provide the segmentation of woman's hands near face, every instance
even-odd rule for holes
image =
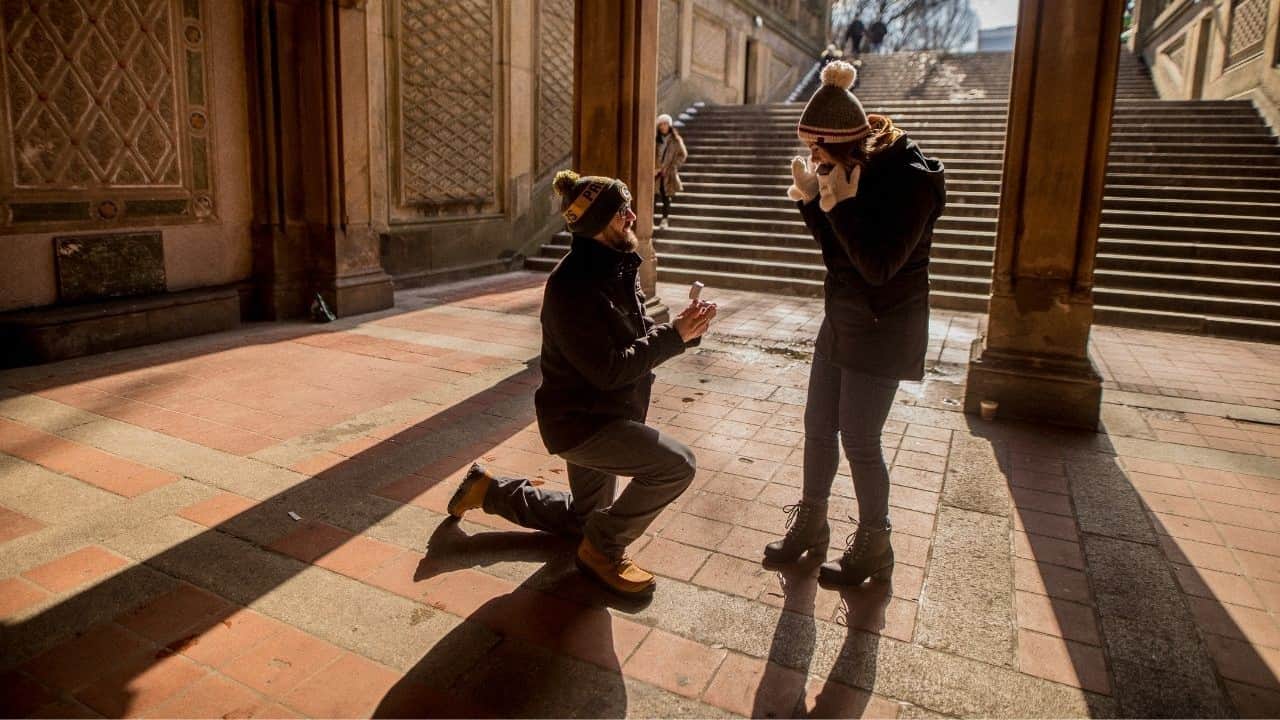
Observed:
[[[820,195],[819,178],[816,171],[816,166],[809,160],[801,156],[797,156],[792,159],[791,168],[793,179],[793,184],[788,190],[788,197],[794,200],[807,203]]]
[[[820,206],[824,212],[830,212],[840,202],[856,196],[860,179],[861,165],[855,165],[847,169],[840,165],[835,165],[826,171],[818,173],[819,193],[821,197]]]

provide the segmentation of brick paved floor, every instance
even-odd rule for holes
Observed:
[[[697,449],[697,481],[633,549],[662,579],[651,605],[626,607],[594,590],[571,566],[570,545],[476,513],[460,524],[443,522],[444,503],[471,460],[563,487],[563,464],[545,453],[532,422],[541,277],[518,275],[398,294],[396,310],[328,325],[269,325],[0,375],[0,700],[6,715],[228,717],[451,715],[652,716],[1051,716],[1280,715],[1280,347],[1107,328],[1095,331],[1094,354],[1108,384],[1103,434],[1080,433],[976,420],[958,411],[969,344],[979,330],[980,316],[936,312],[927,382],[903,385],[885,432],[898,565],[891,584],[840,595],[817,587],[812,566],[784,575],[759,566],[760,547],[779,532],[800,483],[801,403],[820,302],[708,289],[723,309],[713,337],[660,370],[651,420]],[[850,529],[853,487],[842,473],[831,508],[837,545]]]

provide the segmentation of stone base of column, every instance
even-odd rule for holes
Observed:
[[[1091,430],[1098,429],[1102,393],[1101,378],[1088,359],[1077,360],[1001,352],[987,349],[983,339],[979,338],[973,344],[966,388],[965,412],[979,415],[981,401],[990,400],[998,402],[997,418],[1040,422]]]
[[[651,297],[646,300],[645,307],[645,311],[655,322],[662,323],[669,322],[671,318],[669,308],[657,297]]]
[[[376,270],[356,275],[333,278],[328,282],[324,292],[327,300],[332,300],[331,310],[339,317],[344,317],[366,313],[389,308],[394,305],[393,282],[389,275],[381,270]]]

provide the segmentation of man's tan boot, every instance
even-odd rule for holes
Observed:
[[[644,595],[652,592],[656,584],[654,575],[636,565],[629,557],[625,556],[618,560],[612,559],[605,555],[589,540],[584,538],[577,549],[576,564],[583,573],[599,582],[615,593],[625,596],[635,596]]]
[[[494,480],[479,464],[473,464],[449,502],[447,508],[450,515],[460,519],[469,510],[481,508],[488,490]]]

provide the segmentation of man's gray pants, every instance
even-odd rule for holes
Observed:
[[[609,557],[620,558],[627,546],[636,540],[664,508],[681,495],[691,483],[696,471],[695,459],[691,450],[680,442],[642,423],[620,420],[609,424],[581,445],[559,454],[567,463],[570,492],[543,489],[522,478],[498,478],[486,493],[483,509],[525,527],[561,535],[583,535],[598,549]],[[634,478],[614,500],[618,475]]]

